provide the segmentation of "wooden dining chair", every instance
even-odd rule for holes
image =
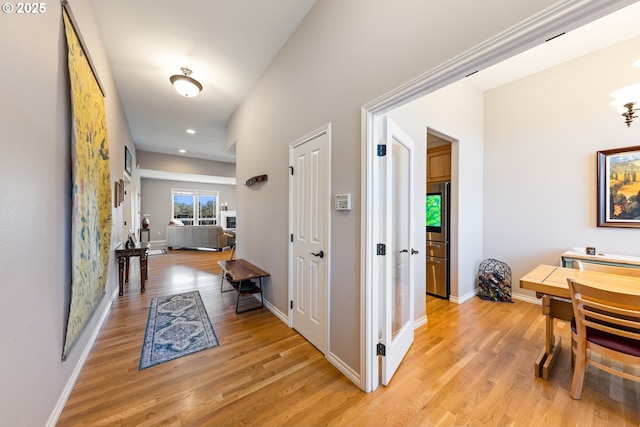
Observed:
[[[590,271],[636,277],[640,278],[640,268],[630,267],[631,266],[615,265],[603,264],[587,262],[583,262],[579,260],[573,260],[573,268],[585,271]],[[576,342],[572,337],[571,343],[572,347],[571,360],[571,366],[575,366],[575,348]]]
[[[640,295],[627,293],[615,292],[577,282],[573,278],[568,280],[574,314],[574,318],[571,323],[573,339],[576,343],[575,350],[575,364],[570,394],[573,399],[580,399],[582,390],[587,363],[612,374],[636,381],[640,381],[639,369],[640,365]],[[596,354],[633,367],[626,372],[606,365],[592,357]]]

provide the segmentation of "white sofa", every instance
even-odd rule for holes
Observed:
[[[184,226],[172,225],[166,226],[166,235],[167,247],[171,249],[179,247],[190,248],[211,248],[221,250],[226,247],[231,246],[234,242],[234,236],[225,233],[222,227],[210,225],[198,226],[188,225]]]

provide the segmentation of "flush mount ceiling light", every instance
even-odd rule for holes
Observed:
[[[176,91],[180,94],[186,97],[196,97],[203,88],[201,84],[190,76],[193,71],[186,67],[182,67],[181,70],[183,73],[183,75],[174,75],[170,77],[170,81],[173,85]]]
[[[632,85],[621,88],[609,94],[616,99],[610,103],[625,119],[625,122],[629,128],[634,118],[638,118],[635,114],[636,111],[640,110],[640,82]]]

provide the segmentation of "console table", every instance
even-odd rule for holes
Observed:
[[[242,258],[235,260],[222,260],[217,262],[222,267],[221,292],[225,292],[235,290],[238,294],[236,304],[236,314],[264,307],[262,282],[262,278],[271,275]],[[239,303],[241,295],[251,295],[260,293],[260,306],[253,307],[245,310],[239,311]],[[222,290],[225,277],[234,289]],[[252,281],[252,279],[258,279],[258,284]]]
[[[606,265],[633,268],[640,268],[640,257],[626,255],[622,255],[598,253],[595,255],[587,255],[584,251],[570,250],[561,254],[561,265],[564,267],[574,267],[573,263],[578,260],[584,263],[588,263]]]
[[[119,272],[119,296],[123,295],[124,282],[129,282],[129,259],[132,257],[140,257],[140,263],[141,293],[145,293],[145,281],[148,277],[147,261],[149,246],[151,245],[147,242],[142,242],[137,244],[132,248],[126,248],[116,249],[115,251],[118,262]]]

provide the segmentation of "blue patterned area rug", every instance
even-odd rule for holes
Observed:
[[[218,341],[198,290],[170,296],[154,298],[151,303],[139,367],[140,370],[153,366],[218,345]]]

